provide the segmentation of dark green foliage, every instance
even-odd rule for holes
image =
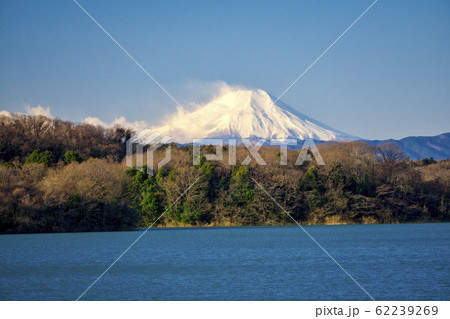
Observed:
[[[156,184],[149,184],[146,188],[142,195],[142,199],[140,203],[141,209],[141,213],[143,220],[145,226],[149,226],[156,221],[160,214],[162,214],[162,204],[161,191]]]
[[[138,170],[137,168],[133,168],[126,171],[127,174],[132,177],[133,183],[131,187],[131,193],[135,203],[135,207],[140,213],[142,220],[143,226],[147,227],[153,224],[163,212],[163,206],[162,191],[157,182],[161,182],[165,174],[163,167],[157,171],[155,177],[151,175],[147,174],[147,166],[144,166],[142,170]]]
[[[67,164],[69,164],[73,162],[79,162],[79,164],[82,160],[82,159],[80,155],[74,151],[67,151],[64,155],[64,162]]]
[[[78,209],[81,207],[82,203],[82,198],[76,193],[69,197],[69,199],[67,203],[67,207],[69,210],[72,209]]]
[[[333,183],[334,186],[343,185],[344,185],[346,181],[346,177],[341,164],[339,163],[332,163],[331,166],[331,168],[328,174],[329,177]]]
[[[56,163],[56,159],[53,153],[52,152],[47,150],[43,151],[42,151],[38,149],[32,152],[28,157],[25,162],[25,164],[35,163],[40,164],[44,164],[44,166],[48,167]]]
[[[212,163],[208,162],[203,164],[200,168],[200,171],[203,175],[206,181],[205,185],[202,189],[207,195],[207,196],[210,200],[214,200],[216,194],[217,184],[220,182],[216,173],[215,174],[215,170],[216,166]]]
[[[230,185],[230,177],[228,176],[222,176],[220,179],[219,184],[219,188],[222,190],[228,190]]]
[[[254,196],[254,184],[250,177],[250,170],[249,166],[239,166],[237,165],[233,167],[232,172],[230,183],[231,193],[231,204],[234,205],[241,206],[249,204],[253,200]]]
[[[3,162],[1,165],[5,167],[11,168],[9,167],[14,167],[13,163],[9,162]]]
[[[308,191],[310,191],[318,188],[318,177],[317,168],[313,166],[307,170],[305,174],[302,182],[302,186],[303,190]]]
[[[433,157],[429,158],[422,159],[422,165],[428,165],[437,163],[433,158]]]

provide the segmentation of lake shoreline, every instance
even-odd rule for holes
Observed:
[[[257,227],[298,226],[296,223],[254,224],[224,223],[216,223],[200,225],[181,224],[175,223],[169,223],[169,224],[154,226],[151,228],[210,228],[215,227],[226,228],[231,227]],[[381,222],[364,223],[350,222],[326,222],[322,223],[302,222],[297,222],[301,226],[328,226],[351,225],[379,225],[402,224],[422,224],[445,223],[449,223],[450,221],[444,220],[417,220],[419,221],[399,222],[389,222],[385,223]],[[142,229],[148,229],[143,227]]]
[[[44,234],[61,234],[84,233],[92,233],[115,232],[145,231],[148,229],[157,229],[161,230],[168,229],[202,229],[221,228],[268,227],[293,226],[299,226],[294,223],[274,224],[255,224],[251,225],[247,224],[226,224],[224,223],[199,225],[181,224],[170,223],[172,224],[169,224],[154,226],[150,228],[144,227],[140,227],[131,229],[113,230],[78,231],[45,232],[9,232],[11,233],[3,232],[0,235],[11,235]],[[311,223],[299,222],[300,226],[338,226],[361,225],[396,225],[419,224],[440,224],[449,223],[450,221],[433,220],[431,221],[420,221],[402,222],[380,223],[350,223],[352,222],[344,223]]]

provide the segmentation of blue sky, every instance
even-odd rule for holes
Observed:
[[[209,93],[201,90],[215,81],[224,81],[229,84],[263,89],[275,96],[280,95],[373,1],[360,0],[320,1],[108,1],[78,0],[186,109],[190,102],[201,102]],[[379,0],[373,7],[281,100],[301,112],[344,132],[369,139],[401,138],[412,135],[433,135],[450,131],[450,1]],[[142,120],[155,125],[165,116],[177,110],[175,103],[106,36],[71,0],[47,1],[16,1],[0,1],[0,110],[25,113],[25,105],[50,107],[52,115],[68,120],[80,121],[87,117],[97,117],[107,123],[123,115],[129,121]]]

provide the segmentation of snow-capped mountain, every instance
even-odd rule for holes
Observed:
[[[151,131],[155,131],[172,137],[174,142],[181,143],[191,143],[194,138],[253,138],[284,139],[288,138],[305,139],[310,138],[323,141],[334,141],[353,140],[357,138],[334,129],[296,111],[284,103],[276,100],[273,96],[262,90],[256,90],[234,89],[213,99],[188,115],[184,111],[180,110],[175,114],[166,119],[161,126],[151,128]]]

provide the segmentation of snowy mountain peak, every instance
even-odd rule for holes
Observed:
[[[356,138],[349,135],[333,129],[305,115],[298,112],[261,89],[253,90],[235,89],[214,98],[209,102],[199,107],[188,116],[181,110],[171,116],[160,126],[150,129],[172,137],[176,143],[189,143],[196,138],[256,138],[279,139],[293,138],[302,139],[310,138],[325,141],[352,140]],[[199,125],[194,123],[192,117]]]

